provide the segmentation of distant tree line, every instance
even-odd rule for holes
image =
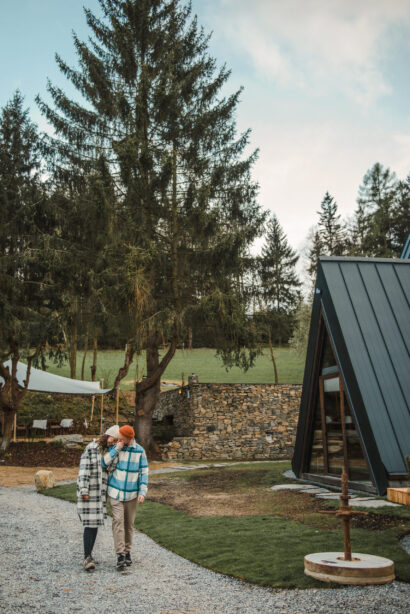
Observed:
[[[393,257],[400,257],[404,244],[410,231],[410,173],[405,180],[399,180],[394,173],[377,162],[365,174],[358,193],[357,207],[351,220],[342,221],[337,209],[337,202],[327,191],[318,210],[319,219],[311,234],[310,241],[308,273],[310,277],[314,278],[319,255],[342,255],[386,258]]]
[[[308,299],[300,303],[295,314],[293,334],[289,344],[297,351],[302,353],[306,350],[310,313],[310,304],[313,293],[319,256],[350,256],[390,258],[400,256],[410,231],[410,173],[405,180],[398,179],[394,173],[377,162],[365,174],[358,193],[357,206],[352,219],[342,220],[334,197],[326,192],[317,213],[319,217],[317,224],[311,229],[309,240],[307,272],[310,290]]]

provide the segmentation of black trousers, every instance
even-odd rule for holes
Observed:
[[[83,536],[84,550],[84,558],[91,556],[92,552],[95,542],[98,530],[98,527],[85,527]]]

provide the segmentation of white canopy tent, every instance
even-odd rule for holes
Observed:
[[[29,391],[37,392],[67,394],[84,395],[92,396],[91,421],[93,414],[95,395],[101,395],[100,428],[102,433],[103,419],[103,396],[112,390],[111,388],[104,389],[100,387],[100,382],[96,382],[77,380],[57,375],[38,369],[31,367],[30,376],[28,387]],[[16,377],[19,385],[23,388],[27,373],[27,364],[18,361]],[[14,441],[16,441],[16,434],[17,424],[15,415],[14,426]],[[12,366],[11,359],[3,364],[10,369]],[[118,393],[117,395],[117,423],[118,421]],[[4,378],[0,377],[0,384],[4,384]]]
[[[111,388],[102,389],[99,382],[77,380],[57,375],[31,367],[30,376],[28,387],[29,392],[30,391],[67,394],[88,395],[105,394],[110,392]],[[17,379],[20,386],[23,387],[27,372],[27,365],[18,361],[17,370]],[[8,361],[3,364],[11,369],[11,361]],[[4,384],[4,379],[0,376],[0,383]]]

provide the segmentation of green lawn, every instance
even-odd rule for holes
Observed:
[[[200,382],[233,383],[266,383],[273,382],[273,369],[268,350],[258,357],[254,367],[244,372],[236,366],[227,371],[222,362],[215,354],[215,350],[206,348],[191,350],[177,350],[174,357],[163,375],[163,379],[181,380],[181,374],[185,373],[185,382],[191,373],[198,374]],[[275,348],[275,353],[280,383],[302,383],[305,358],[298,355],[289,348]],[[106,386],[112,385],[119,368],[123,364],[124,356],[123,351],[106,350],[98,352],[97,373],[97,379],[103,378]],[[50,372],[64,376],[69,376],[69,366],[67,362],[61,369],[54,364],[50,362],[48,366]],[[86,359],[85,379],[90,379],[90,368],[92,361],[92,352],[88,352]],[[78,352],[77,363],[77,378],[81,375],[82,352]],[[134,360],[126,380],[130,380],[135,377],[136,365]],[[144,359],[142,355],[139,359],[139,369],[140,375],[144,368]],[[124,389],[130,387],[123,384]]]
[[[333,517],[311,514],[301,522],[290,520],[283,516],[283,510],[251,516],[233,517],[221,516],[195,517],[174,509],[167,505],[148,501],[138,510],[135,526],[160,544],[182,556],[205,567],[261,585],[285,588],[322,588],[330,586],[317,582],[303,573],[303,558],[306,553],[334,550],[343,550],[343,533],[340,522]],[[410,528],[410,510],[402,506],[400,520],[397,526],[384,530],[353,529],[351,534],[353,550],[387,557],[395,562],[397,579],[410,582],[410,558],[398,544],[399,537]],[[197,480],[199,475],[209,476],[212,472],[228,471],[243,472],[229,486],[233,494],[255,482],[251,473],[261,476],[258,486],[265,489],[269,485],[286,482],[281,474],[288,463],[266,463],[242,464],[213,470],[168,474],[177,489],[176,480]],[[75,485],[63,485],[43,493],[75,502]],[[383,508],[380,513],[389,515],[390,508]],[[157,478],[164,480],[164,474]],[[397,516],[397,508],[393,508]]]

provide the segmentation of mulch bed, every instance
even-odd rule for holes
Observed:
[[[5,461],[0,464],[3,466],[9,466],[32,467],[42,466],[63,467],[73,467],[79,465],[83,449],[67,449],[62,446],[57,446],[43,441],[41,442],[11,442],[5,455],[0,458]],[[161,454],[155,451],[147,455],[149,460],[161,460]]]
[[[69,467],[78,466],[83,449],[66,449],[62,447],[57,447],[51,443],[41,442],[12,442],[9,447],[7,452],[2,458],[4,461],[1,466],[9,466],[32,467],[42,466],[61,467]]]
[[[158,478],[151,482],[148,498],[152,501],[167,504],[192,516],[239,516],[266,515],[270,514],[282,516],[288,519],[324,529],[341,529],[343,523],[333,515],[321,514],[329,509],[324,500],[309,494],[287,490],[275,492],[256,486],[266,474],[266,470],[255,470],[251,472],[236,470],[220,470],[194,474],[182,480],[177,477],[164,479]],[[387,529],[403,524],[403,519],[378,513],[369,512],[365,515],[355,515],[352,519],[352,527],[374,531]]]

